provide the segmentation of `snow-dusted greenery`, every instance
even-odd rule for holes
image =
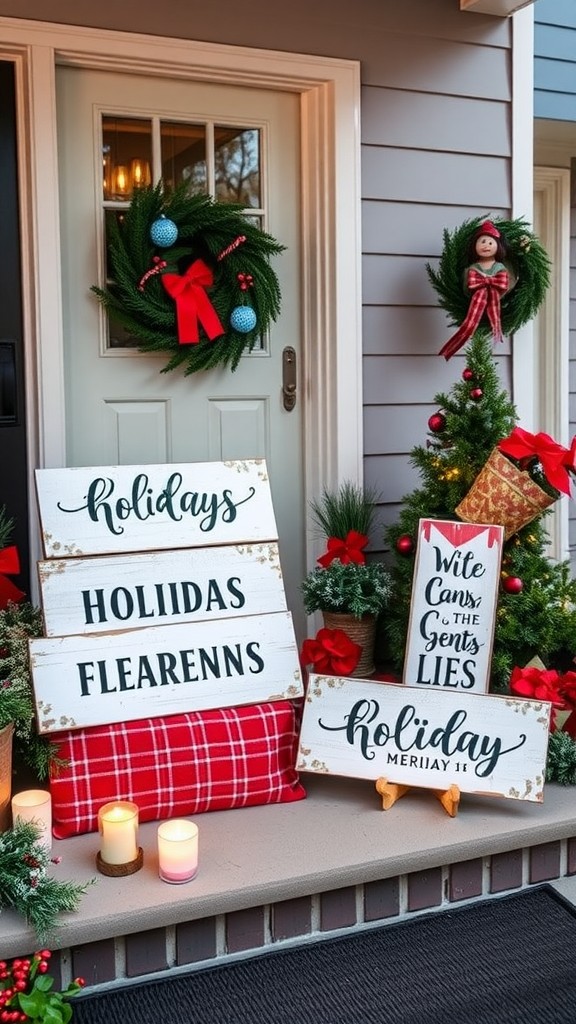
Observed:
[[[317,567],[311,571],[303,581],[302,590],[306,612],[310,614],[318,610],[352,614],[359,618],[366,614],[378,614],[385,608],[391,593],[391,582],[390,575],[382,564],[376,562],[361,564],[351,563],[343,564],[339,559],[335,559],[325,568]]]

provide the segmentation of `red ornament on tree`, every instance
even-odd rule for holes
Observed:
[[[523,588],[523,582],[521,578],[512,576],[505,576],[502,580],[502,588],[507,594],[516,595],[522,592]]]
[[[397,539],[396,544],[396,550],[401,554],[406,556],[412,554],[414,547],[414,543],[412,538],[408,535],[402,535]]]
[[[475,401],[479,401],[483,396],[483,392],[481,388],[477,387],[471,390],[470,394],[470,398]]]
[[[430,417],[428,421],[428,426],[430,430],[434,433],[440,433],[445,429],[446,425],[446,420],[445,416],[441,412],[437,412]]]
[[[474,374],[472,370],[468,367],[467,367],[463,370],[462,375],[462,377],[464,381],[469,381],[473,380],[474,376]]]

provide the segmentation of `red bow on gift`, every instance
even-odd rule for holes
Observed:
[[[362,648],[348,637],[346,633],[339,629],[321,628],[315,638],[305,640],[302,646],[301,659],[303,665],[311,665],[314,672],[321,674],[349,675],[357,666]]]
[[[213,274],[209,267],[201,260],[196,260],[188,269],[184,275],[172,274],[163,274],[162,279],[164,287],[176,303],[178,336],[179,344],[196,344],[200,341],[198,325],[200,323],[209,339],[212,340],[225,333],[218,316],[205,290],[213,284]]]
[[[17,603],[24,597],[24,593],[9,580],[5,574],[12,575],[18,574],[20,570],[19,558],[16,546],[11,546],[0,550],[0,609],[5,609],[9,602]]]
[[[466,317],[459,329],[445,344],[440,352],[447,360],[459,350],[462,346],[474,333],[478,327],[482,316],[486,312],[495,340],[502,340],[502,335],[500,317],[500,296],[507,291],[509,283],[508,273],[504,270],[498,272],[492,276],[488,276],[472,267],[467,272],[467,288],[473,292]]]
[[[328,540],[326,553],[317,559],[318,563],[325,568],[329,566],[333,560],[337,558],[344,564],[352,563],[361,564],[365,564],[365,556],[362,549],[368,544],[369,537],[354,530],[350,530],[344,539],[333,537],[329,538]]]
[[[503,453],[519,461],[523,468],[536,458],[541,464],[543,472],[550,485],[563,493],[570,494],[570,478],[568,470],[571,466],[571,452],[556,442],[547,433],[532,434],[520,427],[516,427],[508,437],[499,442],[498,447]]]

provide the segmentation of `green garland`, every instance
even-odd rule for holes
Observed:
[[[508,252],[505,263],[517,280],[516,285],[500,300],[502,333],[507,336],[514,333],[533,318],[541,305],[550,282],[551,262],[545,250],[524,219],[506,220],[494,217],[492,221],[501,233],[506,244]],[[439,304],[451,318],[452,326],[459,326],[465,318],[469,307],[470,297],[464,286],[464,274],[469,262],[468,253],[473,235],[486,218],[477,218],[466,221],[452,232],[443,230],[443,249],[437,270],[426,264],[428,277],[439,298]],[[477,333],[490,334],[490,327],[483,323]]]
[[[108,253],[112,278],[104,289],[93,285],[92,290],[114,319],[141,342],[140,350],[147,353],[162,352],[170,357],[162,373],[184,366],[184,375],[222,365],[235,369],[243,353],[250,350],[280,312],[280,291],[278,279],[269,262],[269,258],[282,252],[284,247],[248,219],[241,204],[217,203],[208,195],[191,195],[185,184],[169,192],[160,181],[156,186],[136,190],[129,208],[121,219],[111,218]],[[199,258],[213,272],[213,283],[206,291],[226,333],[211,340],[200,325],[198,343],[179,345],[175,302],[161,282],[162,273],[183,274]],[[163,216],[176,226],[178,235],[174,245],[157,248],[150,237],[151,226]],[[233,309],[250,305],[256,316],[256,326],[244,332],[234,329],[229,322]],[[251,285],[242,289],[243,278],[237,275],[249,275]],[[158,272],[158,260],[167,261]]]
[[[0,835],[0,908],[9,907],[22,914],[33,929],[39,942],[43,944],[52,939],[58,915],[62,912],[72,912],[77,910],[80,899],[92,881],[82,884],[57,880],[46,873],[51,860],[49,849],[39,841],[40,829],[36,823],[17,821],[14,826]]]

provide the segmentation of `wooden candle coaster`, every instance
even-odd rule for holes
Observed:
[[[96,865],[99,872],[110,877],[117,877],[126,876],[136,872],[143,866],[143,849],[139,846],[136,858],[130,862],[122,864],[109,864],[102,860],[99,850],[96,856]]]

